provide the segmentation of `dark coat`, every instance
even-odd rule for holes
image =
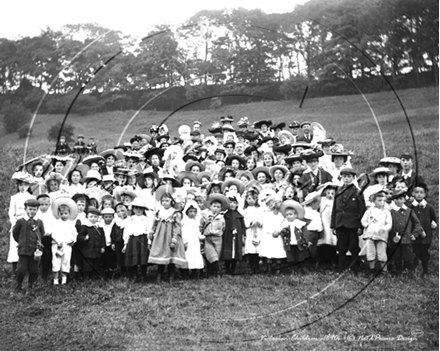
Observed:
[[[305,196],[309,193],[315,191],[318,185],[325,184],[323,183],[331,182],[333,178],[331,174],[321,168],[318,168],[318,175],[316,176],[311,172],[303,173],[299,181],[303,186],[303,190],[307,191],[306,192]]]
[[[14,240],[18,243],[18,256],[33,256],[36,249],[42,247],[41,241],[45,233],[44,228],[43,222],[38,219],[31,219],[27,220],[21,217],[16,223],[13,228],[12,232]]]
[[[438,220],[433,206],[427,203],[425,207],[414,206],[410,205],[409,207],[413,209],[414,213],[416,214],[420,222],[422,227],[426,234],[426,237],[422,238],[422,237],[417,238],[417,240],[413,243],[420,244],[431,244],[433,237],[434,231],[431,227],[431,222],[434,221],[438,224]]]
[[[411,208],[406,208],[408,209],[391,210],[392,222],[392,226],[391,230],[389,234],[389,242],[392,246],[394,244],[393,239],[397,232],[402,237],[401,244],[411,244],[413,243],[410,238],[411,235],[413,235],[417,238],[422,234],[422,228],[420,222],[415,213]]]
[[[111,236],[111,243],[114,244],[119,243],[123,243],[123,228],[119,227],[116,223],[114,223],[112,228],[110,236]]]
[[[331,220],[331,227],[336,229],[342,227],[353,229],[357,229],[362,227],[361,220],[363,215],[366,210],[365,201],[362,193],[358,190],[354,184],[350,184],[344,189],[343,187],[339,187],[335,195]]]
[[[102,228],[97,228],[93,226],[87,226],[83,225],[80,230],[77,239],[77,241],[81,243],[80,249],[82,254],[85,258],[101,258],[101,249],[105,249],[106,244],[105,241],[105,236],[104,232]],[[89,239],[85,241],[85,237],[89,234]]]
[[[222,238],[223,242],[222,246],[221,257],[222,260],[232,260],[230,259],[242,260],[243,251],[243,247],[245,232],[245,228],[244,217],[236,210],[229,210],[224,214],[225,224],[225,229]],[[232,233],[235,228],[237,232],[236,235]],[[232,254],[234,250],[235,256],[234,258]]]
[[[424,179],[421,175],[417,175],[416,177],[416,173],[414,169],[413,168],[411,176],[405,179],[404,180],[404,181],[408,188],[408,194],[410,194],[413,192],[412,191],[417,183],[426,183]],[[396,178],[395,176],[395,178],[396,180],[403,177],[403,175],[401,171]]]
[[[300,136],[299,135],[296,139],[297,142],[304,142],[311,143],[312,138],[313,140],[313,135],[314,134],[310,133],[308,138],[306,138],[304,134]]]

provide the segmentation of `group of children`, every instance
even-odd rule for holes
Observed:
[[[8,258],[17,276],[17,290],[22,291],[23,277],[29,272],[29,286],[31,290],[40,270],[44,281],[52,274],[53,285],[66,284],[69,278],[80,280],[99,276],[109,278],[125,276],[146,282],[150,266],[157,266],[157,281],[174,280],[177,274],[183,277],[219,277],[224,274],[268,272],[275,275],[285,268],[293,271],[331,267],[344,271],[350,257],[350,269],[358,271],[363,260],[374,274],[387,273],[391,262],[395,276],[406,270],[413,271],[421,260],[423,275],[428,275],[429,249],[438,221],[433,207],[426,202],[428,187],[412,169],[411,156],[405,154],[400,158],[385,158],[371,174],[359,177],[349,162],[349,153],[328,148],[336,142],[326,138],[313,142],[313,136],[308,135],[310,147],[303,141],[299,152],[289,153],[300,146],[285,141],[280,123],[276,136],[270,134],[262,121],[256,144],[249,144],[245,150],[236,149],[217,159],[218,153],[226,148],[199,150],[197,137],[192,137],[187,148],[184,141],[170,145],[168,134],[139,135],[135,148],[118,153],[118,148],[85,158],[77,165],[55,156],[45,163],[38,161],[24,165],[12,178],[17,185],[17,194],[12,196],[9,214],[11,222],[11,238]],[[257,151],[253,168],[240,153]],[[283,147],[290,150],[282,157],[274,152]],[[271,165],[264,160],[270,152],[274,154]],[[222,145],[231,145],[227,137]],[[291,125],[300,128],[296,121]]]

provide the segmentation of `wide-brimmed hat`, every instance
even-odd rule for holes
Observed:
[[[123,159],[123,153],[119,150],[112,149],[108,149],[103,151],[102,152],[98,154],[104,158],[104,159],[111,155],[114,156],[115,160],[118,160]]]
[[[222,187],[223,182],[221,181],[215,180],[210,183],[209,184],[206,189],[206,194],[209,194],[212,189],[213,186],[219,186],[221,191]]]
[[[133,207],[138,207],[146,209],[150,209],[149,208],[146,203],[144,199],[140,197],[137,197],[129,204]]]
[[[235,128],[230,124],[224,124],[221,128],[221,130],[225,131],[234,132],[235,130]]]
[[[271,167],[270,167],[269,171],[272,178],[274,178],[274,172],[277,170],[281,170],[283,172],[283,176],[287,176],[285,175],[290,171],[287,168],[287,167],[280,165],[275,165]]]
[[[245,186],[241,180],[234,178],[230,178],[223,182],[222,187],[222,192],[224,193],[226,188],[228,188],[232,185],[236,185],[237,188],[240,195],[243,194],[244,190],[245,190]]]
[[[102,182],[114,182],[112,183],[116,182],[116,180],[113,174],[107,174],[102,176]]]
[[[23,182],[29,184],[35,183],[34,179],[33,178],[29,173],[21,171],[17,172],[15,172],[12,176],[11,180],[18,182]]]
[[[291,145],[292,147],[292,152],[296,153],[296,148],[301,147],[306,150],[307,149],[311,149],[313,147],[310,143],[302,142],[298,142]]]
[[[298,218],[299,219],[303,219],[305,211],[302,205],[296,201],[292,200],[284,200],[280,207],[280,211],[284,216],[287,209],[292,208],[296,211]]]
[[[100,162],[105,163],[105,160],[103,156],[97,155],[90,155],[86,157],[82,160],[82,163],[87,166],[90,167],[92,163],[97,163],[99,166]]]
[[[177,178],[173,175],[169,174],[163,174],[162,178],[163,182],[165,180],[172,180],[172,187],[175,188],[180,187],[181,185],[180,181],[176,179]]]
[[[281,137],[284,136],[288,139],[290,144],[292,144],[294,141],[294,137],[292,133],[290,131],[286,130],[283,130],[278,133],[278,139],[281,140]]]
[[[346,160],[345,161],[347,160],[349,156],[354,156],[354,154],[352,152],[348,151],[346,151],[338,149],[332,149],[330,155],[331,155],[331,159],[333,162],[335,156],[336,157],[342,157]]]
[[[241,170],[243,171],[238,171],[235,178],[241,180],[242,177],[245,177],[250,181],[255,179],[251,171],[247,170]]]
[[[202,144],[205,145],[209,142],[210,142],[215,146],[217,146],[218,142],[216,138],[213,136],[208,136],[207,138],[206,136],[204,140],[203,138]]]
[[[237,122],[237,126],[240,128],[245,128],[249,125],[249,121],[248,117],[244,116],[246,117],[239,118],[241,119]]]
[[[49,181],[54,180],[58,182],[59,184],[65,180],[65,178],[62,174],[54,172],[50,172],[45,178],[45,183],[48,188],[48,185]]]
[[[144,170],[136,179],[136,181],[139,187],[144,188],[145,188],[145,178],[149,177],[153,179],[157,179],[159,178],[157,173],[152,171],[146,171]]]
[[[115,175],[119,175],[128,176],[129,174],[130,169],[128,168],[124,168],[118,167],[117,169],[116,167],[116,171],[115,169],[113,173]]]
[[[244,135],[244,139],[248,140],[249,141],[254,141],[258,139],[259,139],[260,135],[259,133],[249,130],[247,131],[246,131]]]
[[[373,179],[379,174],[383,174],[387,175],[387,176],[391,174],[391,171],[386,167],[379,167],[375,169],[374,169],[372,173],[370,175]]]
[[[279,129],[283,129],[286,125],[286,123],[285,122],[281,122],[279,123],[275,123],[270,126],[271,131],[272,130]]]
[[[290,154],[291,150],[291,146],[290,144],[286,144],[282,145],[278,144],[279,145],[274,145],[272,149],[274,153],[280,153],[284,155],[286,155]]]
[[[259,120],[261,121],[254,122],[254,128],[259,129],[261,129],[261,127],[264,123],[267,127],[269,127],[273,124],[271,120]]]
[[[153,147],[146,151],[144,155],[146,159],[150,159],[153,155],[156,155],[160,158],[158,159],[162,159],[163,156],[165,151],[164,149],[157,147]]]
[[[254,168],[251,172],[256,180],[257,178],[258,173],[262,172],[266,174],[267,179],[270,180],[271,178],[271,177],[270,173],[269,168],[262,166]]]
[[[210,182],[212,175],[212,173],[208,171],[202,171],[204,172],[200,172],[196,175],[198,180],[199,180],[199,183],[202,183],[202,178],[206,177]]]
[[[301,156],[298,154],[289,154],[288,156],[283,159],[286,163],[291,165],[292,164],[296,161],[302,161]]]
[[[253,154],[251,153],[254,151],[260,152],[258,150],[258,146],[254,145],[250,145],[244,150],[244,154],[249,156]]]
[[[69,209],[70,211],[69,220],[75,220],[78,214],[78,209],[74,200],[73,201],[70,197],[64,196],[60,196],[53,201],[51,207],[52,213],[56,219],[60,219],[59,218],[58,210],[61,205],[66,205]]]
[[[233,116],[228,115],[226,116],[222,116],[220,119],[221,122],[233,122]]]
[[[239,162],[240,168],[240,169],[244,169],[246,166],[246,160],[242,157],[238,155],[229,155],[225,161],[225,164],[229,166],[230,166],[233,160],[237,160]]]
[[[309,193],[301,204],[303,206],[305,206],[311,203],[316,200],[316,199],[321,197],[322,189],[320,190],[314,191]]]
[[[90,197],[88,195],[81,193],[77,193],[72,196],[72,199],[75,203],[80,200],[84,200],[86,203],[87,206],[90,202]]]
[[[99,171],[93,170],[88,170],[86,175],[82,180],[83,184],[84,183],[88,182],[92,180],[96,180],[97,182],[101,182],[102,180],[101,172],[100,174]]]
[[[187,163],[185,167],[185,171],[191,171],[191,168],[194,166],[198,166],[201,172],[205,171],[205,166],[201,163],[197,161],[191,161]]]
[[[404,190],[394,190],[390,197],[388,198],[391,200],[395,200],[393,199],[399,198],[403,196],[406,196],[407,192]]]
[[[297,175],[302,176],[302,175],[307,169],[306,167],[302,166],[298,166],[291,168],[290,171],[292,175]]]
[[[137,194],[134,192],[132,187],[128,186],[123,186],[125,187],[117,187],[114,191],[114,195],[115,199],[119,202],[121,202],[121,199],[122,195],[127,195],[134,199],[137,197]]]
[[[326,138],[326,139],[321,140],[316,143],[323,145],[321,146],[331,146],[337,143],[336,142],[334,139],[330,138]]]
[[[263,187],[257,180],[253,179],[253,180],[246,184],[245,189],[247,192],[253,190],[254,190],[258,193],[260,193],[263,189]]]
[[[160,201],[164,194],[169,194],[171,198],[173,198],[172,194],[173,195],[175,191],[175,190],[172,186],[168,185],[161,185],[156,189],[155,196],[157,201]]]
[[[317,190],[320,190],[321,192],[321,196],[325,196],[325,190],[330,189],[338,190],[337,189],[339,188],[339,184],[331,182],[328,182],[318,186]]]
[[[184,179],[186,178],[191,180],[192,184],[193,182],[195,186],[199,185],[199,181],[195,173],[194,173],[190,171],[180,171],[176,178],[182,185]]]
[[[309,125],[313,124],[312,123],[308,121],[304,121],[300,123],[300,127],[302,128],[303,126],[308,124]]]
[[[292,129],[299,129],[301,126],[299,121],[296,120],[294,121],[293,122],[289,124],[289,128]]]
[[[212,202],[217,201],[221,203],[221,211],[225,211],[229,208],[229,204],[230,204],[228,199],[225,195],[221,194],[210,194],[206,200],[205,199],[204,204],[206,208],[210,208]]]
[[[306,150],[304,150],[300,153],[301,159],[301,160],[305,160],[318,159],[324,155],[322,151],[317,151],[310,149]]]
[[[260,145],[264,144],[265,143],[270,141],[275,142],[279,141],[277,140],[279,139],[271,136],[265,136],[257,143]]]

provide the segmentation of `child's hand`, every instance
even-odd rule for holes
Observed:
[[[152,232],[151,231],[148,237],[150,241],[152,241],[154,237],[154,233]]]
[[[415,235],[411,235],[410,238],[411,241],[415,241],[416,239]]]
[[[203,234],[199,235],[199,240],[205,240],[206,236],[205,238],[205,235],[201,235]]]
[[[111,247],[112,250],[115,251],[115,244],[112,244]]]
[[[431,228],[433,229],[437,228],[437,223],[434,221],[432,221],[431,224]]]
[[[105,253],[105,248],[101,248],[101,253]]]
[[[86,241],[90,240],[89,239],[89,235],[87,234],[84,239]]]
[[[359,228],[357,232],[358,236],[362,235],[363,233],[363,228]]]
[[[337,235],[336,230],[337,229],[332,229],[333,236],[334,234],[336,236]]]
[[[307,245],[307,247],[309,247],[313,246],[313,243],[309,241]]]
[[[124,245],[121,251],[123,253],[127,252],[126,251],[126,246],[128,245]],[[149,246],[151,246],[150,244]]]
[[[277,238],[280,234],[280,233],[276,231],[277,232],[273,232],[272,236],[275,238]]]
[[[187,251],[188,245],[188,243],[185,243],[184,246],[185,251]]]

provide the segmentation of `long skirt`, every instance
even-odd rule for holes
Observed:
[[[143,265],[147,265],[149,256],[148,241],[148,236],[145,234],[138,236],[130,236],[127,245],[125,256],[125,265],[129,267],[132,266]]]

